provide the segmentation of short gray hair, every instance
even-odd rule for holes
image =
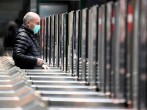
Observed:
[[[39,15],[33,12],[29,12],[24,16],[23,20],[23,24],[26,24],[26,21],[30,21],[31,20],[37,16],[39,16]]]

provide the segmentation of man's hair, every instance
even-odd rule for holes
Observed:
[[[26,22],[31,20],[37,16],[39,16],[39,15],[33,12],[29,12],[24,16],[23,20],[23,24],[26,24]]]

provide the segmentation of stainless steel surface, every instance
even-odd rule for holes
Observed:
[[[2,58],[0,56],[1,61],[0,59],[0,68],[3,68],[3,70],[0,70],[0,109],[7,110],[11,110],[15,109],[20,110],[18,109],[25,110],[45,110],[47,109],[46,104],[46,102],[41,99],[40,94],[34,91],[31,87],[30,82],[27,81],[27,77],[24,76],[24,71],[17,67],[12,64],[11,60],[9,61],[8,57]]]
[[[66,73],[56,72],[57,73],[49,72],[42,71],[36,72],[38,71],[36,70],[28,72],[27,72],[26,76],[32,78],[28,81],[32,83],[32,87],[38,91],[41,95],[43,100],[46,100],[50,106],[58,106],[59,108],[64,106],[69,107],[95,107],[93,108],[100,107],[115,107],[113,108],[120,106],[120,107],[123,106],[124,100],[118,100],[116,101],[111,99],[103,93],[98,93],[94,91],[92,86],[84,86],[85,82],[83,80],[81,83],[75,80],[70,76],[69,77]],[[56,69],[50,69],[52,71]],[[117,104],[114,103],[117,102]],[[35,72],[33,71],[37,71]]]

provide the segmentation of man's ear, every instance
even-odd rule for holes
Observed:
[[[26,26],[30,28],[30,21],[26,21]]]

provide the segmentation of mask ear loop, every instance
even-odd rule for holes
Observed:
[[[28,24],[32,23],[35,28],[35,24],[34,23],[29,21],[29,20],[26,21],[30,23],[26,23]],[[29,29],[32,28],[28,25],[27,25]]]

